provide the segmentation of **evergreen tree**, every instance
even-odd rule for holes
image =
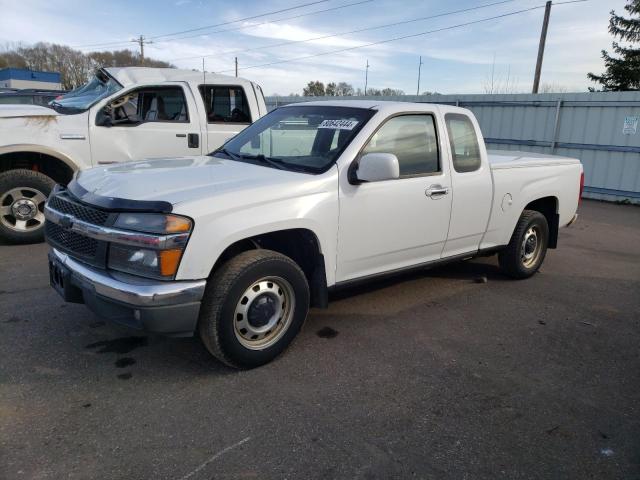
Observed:
[[[625,47],[616,42],[612,42],[613,50],[617,56],[612,56],[606,51],[602,50],[602,57],[605,64],[606,72],[601,75],[591,73],[587,74],[589,79],[602,85],[602,91],[613,91],[640,90],[640,0],[628,0],[629,4],[624,7],[631,17],[627,18],[617,15],[612,9],[609,27],[609,32],[616,38],[630,44]]]

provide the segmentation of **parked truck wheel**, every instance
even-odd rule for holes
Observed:
[[[228,261],[209,279],[204,296],[199,321],[199,334],[207,349],[223,363],[236,368],[253,368],[269,362],[282,353],[299,332],[307,316],[310,296],[306,277],[298,265],[289,258],[277,252],[262,249],[244,252]]]
[[[15,169],[0,174],[0,240],[11,243],[17,244],[41,242],[44,238],[44,204],[55,183],[51,178],[39,172],[23,169]]]
[[[544,260],[548,246],[549,230],[548,224],[544,215],[537,211],[529,210],[524,210],[517,224],[508,246],[499,253],[499,265],[506,274],[514,278],[521,279],[528,278],[537,272]]]

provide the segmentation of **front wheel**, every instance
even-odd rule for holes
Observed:
[[[519,279],[528,278],[538,271],[545,258],[548,244],[549,230],[546,217],[537,211],[525,210],[522,214],[517,224],[508,246],[498,254],[500,268],[509,276]]]
[[[0,176],[0,239],[12,243],[34,243],[44,241],[44,204],[55,183],[52,179],[41,173],[24,169],[5,171]]]
[[[236,368],[252,368],[268,363],[284,351],[300,330],[306,318],[309,307],[309,289],[306,277],[298,265],[289,258],[277,252],[262,249],[244,252],[228,261],[209,279],[204,295],[198,326],[201,339],[208,350],[223,363]]]

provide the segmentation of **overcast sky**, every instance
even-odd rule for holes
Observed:
[[[358,2],[363,0],[330,0],[276,14],[229,24],[238,19],[310,3],[314,0],[140,0],[135,2],[122,0],[0,0],[0,42],[22,42],[26,44],[42,41],[78,46],[80,50],[124,48],[132,37],[142,34],[151,37],[223,23],[228,24],[184,34],[157,38],[146,49],[146,55],[171,62],[179,67],[201,69],[204,54],[206,71],[233,73],[235,55],[239,59],[240,75],[259,82],[267,94],[299,92],[309,80],[350,82],[356,88],[364,86],[365,64],[369,60],[369,86],[398,88],[412,94],[416,93],[418,58],[423,55],[421,89],[449,93],[483,93],[494,69],[495,83],[505,86],[508,77],[511,90],[528,91],[532,81],[544,8],[420,36],[291,62],[253,68],[248,67],[342,49],[462,24],[542,5],[545,0],[514,0],[480,9],[417,21],[411,23],[348,34],[344,32],[410,20],[493,3],[500,0],[373,0],[340,9],[294,18],[290,17]],[[622,13],[626,0],[590,0],[584,3],[553,5],[541,82],[563,86],[571,91],[585,91],[590,84],[585,77],[588,71],[602,71],[601,49],[609,49],[612,40],[607,31],[610,9]],[[241,51],[289,41],[309,39],[339,33],[334,37],[264,49]],[[100,48],[83,46],[107,42],[124,42]]]

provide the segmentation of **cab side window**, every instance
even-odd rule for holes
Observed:
[[[436,173],[440,171],[438,148],[434,116],[426,114],[413,114],[393,117],[384,123],[380,129],[373,135],[363,150],[361,154],[374,153],[390,153],[395,155],[398,159],[401,177],[406,177]]]
[[[250,111],[244,90],[238,86],[223,86],[201,85],[199,89],[206,108],[208,123],[243,123],[248,124],[252,122]]]
[[[452,155],[453,165],[456,172],[461,173],[476,171],[480,168],[481,164],[480,149],[475,129],[471,121],[465,114],[445,114],[445,120],[449,138]]]
[[[178,87],[164,87],[135,90],[126,94],[110,103],[110,107],[113,124],[118,125],[136,124],[146,122],[174,122],[187,123],[189,119],[188,110],[182,89]]]

